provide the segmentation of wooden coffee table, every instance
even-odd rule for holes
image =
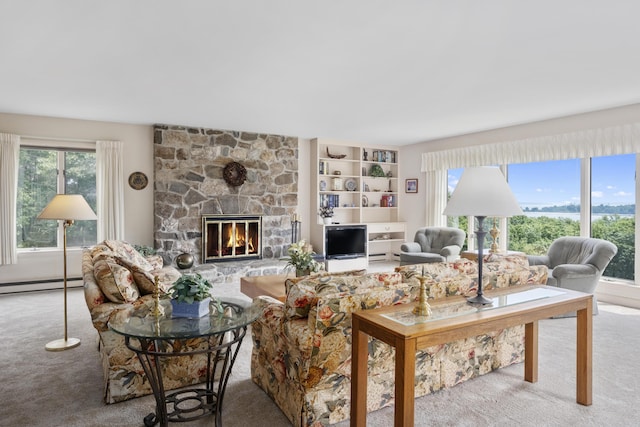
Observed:
[[[294,276],[280,275],[269,275],[267,276],[253,276],[241,277],[240,282],[241,292],[251,298],[254,298],[263,295],[269,296],[284,302],[286,298],[285,285],[285,281],[288,277],[292,277]]]
[[[366,426],[368,349],[368,336],[374,337],[396,348],[395,373],[395,427],[409,427],[414,425],[414,391],[416,350],[488,332],[518,325],[525,324],[525,347],[524,380],[530,382],[538,382],[538,320],[577,310],[576,387],[577,403],[588,406],[592,404],[592,295],[570,290],[541,286],[519,286],[488,291],[484,294],[493,300],[493,305],[477,310],[467,304],[463,296],[446,297],[429,302],[434,314],[428,318],[417,319],[411,312],[415,304],[405,304],[352,313],[353,329],[352,357],[351,410],[350,426]],[[451,304],[459,302],[460,306],[452,316]]]

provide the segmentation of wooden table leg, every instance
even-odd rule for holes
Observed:
[[[592,405],[592,334],[593,312],[593,300],[589,299],[585,308],[577,311],[577,369],[576,388],[577,386],[576,397],[577,403],[587,406]]]
[[[415,375],[416,340],[410,339],[409,340],[399,341],[396,347],[395,380],[395,416],[394,423],[395,427],[412,427],[414,424]]]
[[[360,323],[357,318],[353,318],[352,329],[353,336],[352,345],[351,406],[350,427],[366,427],[367,405],[367,393],[368,343],[368,336],[360,330]]]
[[[538,320],[525,325],[525,361],[524,380],[533,383],[538,382]]]

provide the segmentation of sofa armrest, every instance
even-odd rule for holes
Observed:
[[[317,373],[321,373],[323,378],[318,378],[315,384],[333,373],[350,372],[351,348],[352,337],[351,333],[352,321],[351,314],[356,311],[365,310],[386,306],[409,303],[416,299],[418,287],[414,287],[407,283],[399,283],[394,285],[369,288],[365,290],[359,289],[321,296],[318,300],[317,306],[312,309],[309,315],[310,325],[314,325],[312,330],[313,338],[309,371],[310,377],[315,377]]]
[[[419,243],[415,242],[406,242],[401,245],[401,251],[404,252],[422,252],[422,249]]]
[[[592,277],[598,274],[598,271],[596,267],[590,264],[564,264],[556,266],[553,270],[553,277],[559,280],[562,279],[566,279],[581,278]]]
[[[527,258],[530,266],[531,265],[542,265],[549,266],[550,264],[550,260],[548,256],[546,255],[528,255]]]
[[[461,250],[461,247],[457,245],[449,245],[451,246],[446,246],[441,249],[440,254],[441,255],[448,259],[450,257],[459,255]]]

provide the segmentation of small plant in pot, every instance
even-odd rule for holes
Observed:
[[[319,215],[323,218],[323,222],[326,224],[331,224],[331,219],[334,215],[333,207],[326,206],[322,206],[319,210]]]
[[[305,240],[302,240],[297,243],[291,244],[287,251],[289,256],[287,264],[287,268],[292,267],[295,269],[297,277],[308,275],[314,272],[318,272],[323,266],[314,259],[315,253],[306,242]]]
[[[184,275],[174,282],[168,291],[168,296],[170,297],[173,310],[173,317],[183,317],[194,318],[201,317],[209,313],[209,305],[212,300],[210,292],[213,286],[210,282],[197,273]]]

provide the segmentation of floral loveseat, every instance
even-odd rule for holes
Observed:
[[[164,266],[161,256],[144,257],[127,242],[107,240],[82,252],[82,268],[85,298],[94,326],[98,332],[99,338],[98,346],[103,365],[104,383],[104,399],[106,403],[113,403],[152,393],[151,389],[136,355],[125,346],[123,336],[108,329],[108,322],[118,316],[125,316],[132,310],[153,309],[152,295],[155,276],[159,278],[160,287],[165,291],[181,274],[172,266]],[[172,389],[204,381],[207,360],[205,355],[164,358],[162,367],[165,389]],[[185,346],[175,342],[173,351],[177,352],[197,347],[202,344],[202,340],[190,340]]]
[[[429,297],[442,297],[459,294],[473,295],[477,287],[477,263],[462,259],[448,263],[433,263],[398,267],[395,272],[366,274],[362,276],[310,276],[304,280],[286,282],[287,295],[284,304],[270,297],[258,297],[267,303],[260,318],[252,324],[253,350],[251,364],[252,380],[270,396],[295,426],[321,426],[335,423],[348,418],[350,409],[351,337],[351,312],[410,302],[417,298],[419,283],[416,276],[425,272]],[[520,326],[420,350],[417,355],[415,396],[420,396],[453,386],[466,380],[523,360],[524,328]],[[371,339],[368,381],[368,412],[393,404],[394,376],[394,350],[378,340]],[[539,266],[529,267],[525,257],[515,258],[501,257],[497,259],[486,259],[484,272],[485,289],[546,282],[547,271]]]

